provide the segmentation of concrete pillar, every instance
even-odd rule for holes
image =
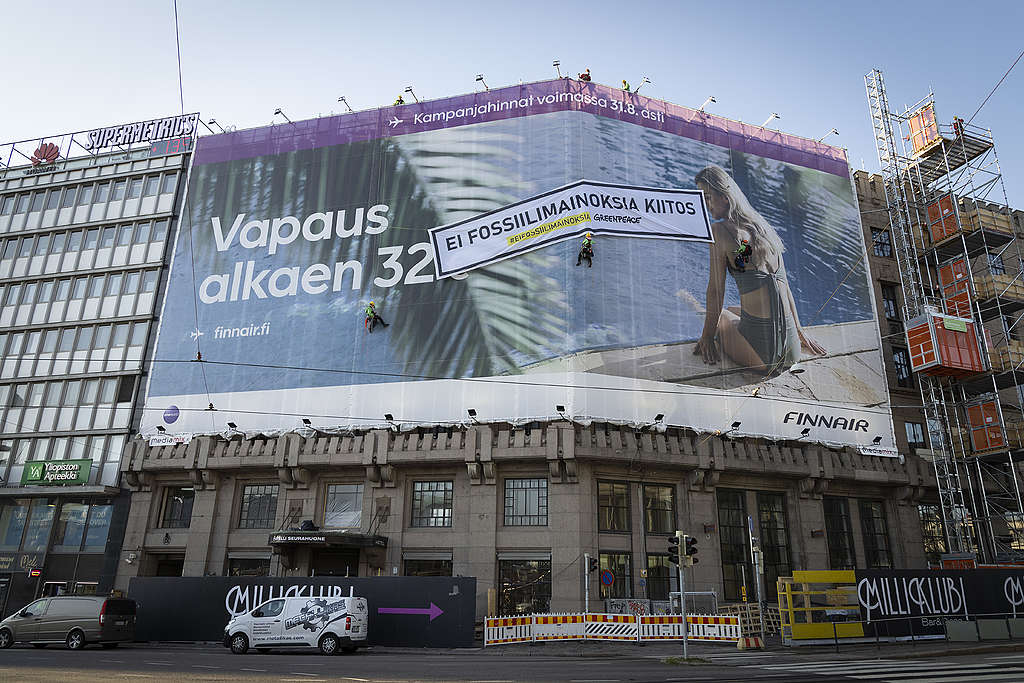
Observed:
[[[130,580],[133,576],[138,576],[142,562],[144,541],[153,502],[154,495],[151,490],[133,492],[131,500],[131,504],[125,530],[114,586],[116,590],[127,591]],[[134,557],[129,564],[126,560],[134,553]]]
[[[207,570],[214,520],[217,513],[218,489],[201,489],[197,487],[193,504],[191,520],[189,528],[182,576],[203,576]]]

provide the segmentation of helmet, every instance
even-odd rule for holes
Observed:
[[[373,301],[369,301],[369,305],[372,306],[376,305],[375,304],[375,302]]]
[[[588,238],[592,237],[592,233],[588,232],[587,232],[585,236]]]

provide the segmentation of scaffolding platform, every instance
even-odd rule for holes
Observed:
[[[978,302],[980,306],[980,314],[983,321],[998,319],[1001,315],[1013,314],[1024,309],[1024,278],[1019,274],[1015,276],[1007,274],[990,275],[975,276],[974,283]]]
[[[924,151],[915,159],[909,159],[908,168],[913,174],[919,174],[922,183],[926,188],[937,180],[962,167],[991,150],[994,145],[992,139],[965,131],[963,134],[955,137],[942,136],[938,142]]]

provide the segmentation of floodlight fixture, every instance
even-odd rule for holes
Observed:
[[[308,418],[302,418],[302,422],[304,426],[309,427],[311,427],[311,420]]]
[[[833,134],[838,136],[840,134],[839,133],[838,129],[833,127],[830,131],[816,141],[821,142],[823,142],[828,136]]]
[[[743,424],[739,421],[734,421],[731,425],[731,429],[737,429]]]
[[[768,126],[773,120],[782,118],[778,113],[772,112],[768,119],[763,123],[761,127],[764,128]]]
[[[556,404],[556,410],[560,415],[565,412],[565,406],[560,404]]]
[[[809,427],[802,429],[800,436],[802,437],[800,438],[805,437],[809,435],[811,430]]]
[[[639,85],[634,91],[634,93],[638,93],[643,86],[644,84],[648,84],[652,83],[648,77],[644,76],[643,76]]]
[[[655,416],[654,421],[655,419],[655,423],[659,423],[662,422],[665,416],[663,413],[660,413]]]
[[[227,425],[230,429],[238,431],[237,430],[237,424],[233,422],[229,421],[228,420]]]
[[[407,92],[411,94],[416,102],[419,103],[419,101],[416,95],[413,90],[413,86],[409,86],[405,88],[405,92]]]
[[[474,418],[477,416],[477,412],[474,408],[470,408],[466,410],[469,416],[469,417]]]
[[[489,88],[485,82],[483,74],[477,74],[477,75],[475,80],[482,83],[485,89],[485,91],[489,91]]]
[[[806,372],[806,368],[798,362],[789,368],[788,372],[793,375],[798,375]]]
[[[558,78],[562,79],[562,75],[560,71],[560,61],[556,59],[552,61],[552,66],[556,68],[556,72],[558,76]]]
[[[389,413],[385,413],[384,416],[385,420],[389,422],[393,422],[394,418],[393,414]]]
[[[211,126],[216,126],[220,133],[224,133],[226,132],[220,124],[213,118],[211,118],[206,125]]]
[[[718,102],[714,96],[709,96],[697,110],[703,113],[705,108],[708,104]]]
[[[881,442],[883,437],[880,435],[874,437],[873,442],[872,440],[873,445],[877,445]]]
[[[166,431],[165,427],[161,425],[157,425],[156,427],[157,431],[161,433],[165,433]]]
[[[276,108],[274,112],[275,115],[279,115],[283,117],[287,122],[291,124],[292,122],[287,115],[283,112],[281,108]]]
[[[354,111],[353,110],[347,101],[346,97],[345,96],[341,96],[338,98],[338,102],[343,103],[350,114]]]

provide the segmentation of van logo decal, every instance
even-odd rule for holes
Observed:
[[[346,610],[346,602],[343,600],[330,604],[324,599],[310,599],[297,615],[286,620],[284,625],[286,630],[299,626],[315,633],[321,630],[334,621],[352,615],[346,612],[337,616],[331,616],[336,612]]]

